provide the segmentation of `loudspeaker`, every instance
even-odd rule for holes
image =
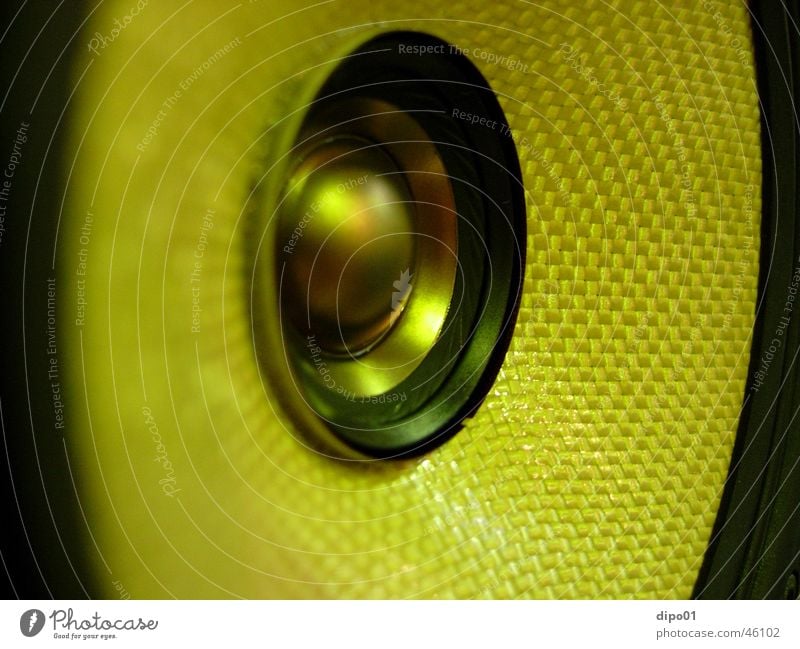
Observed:
[[[177,598],[796,598],[800,565],[798,385],[800,242],[798,219],[797,4],[701,2],[419,2],[226,2],[181,4],[115,1],[54,7],[25,4],[9,14],[5,31],[0,243],[4,280],[2,426],[7,465],[3,480],[12,517],[2,550],[10,596]]]

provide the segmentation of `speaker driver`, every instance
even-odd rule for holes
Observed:
[[[324,426],[360,453],[383,458],[423,452],[452,435],[465,417],[473,413],[494,381],[510,338],[519,301],[525,245],[524,200],[518,160],[510,130],[495,96],[475,67],[449,43],[419,33],[400,32],[371,39],[346,57],[334,70],[310,105],[288,157],[287,179],[276,198],[265,192],[261,213],[276,214],[276,242],[271,246],[262,242],[260,262],[254,273],[266,283],[255,287],[256,309],[276,314],[282,324],[280,340],[265,344],[271,330],[256,331],[253,338],[267,374],[275,374],[276,394],[296,393],[294,401],[312,411]],[[275,371],[275,347],[285,348],[291,380]],[[269,218],[265,227],[265,240],[271,235]],[[418,52],[413,58],[402,54],[405,50]]]

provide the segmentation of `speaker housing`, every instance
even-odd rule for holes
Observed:
[[[780,321],[797,269],[797,5],[654,7],[648,2],[529,7],[457,3],[443,9],[370,3],[327,12],[275,3],[195,9],[179,15],[152,5],[96,54],[85,48],[128,7],[105,5],[96,11],[26,5],[10,24],[3,149],[12,152],[19,126],[30,124],[13,181],[0,258],[4,287],[2,422],[9,463],[3,474],[6,499],[16,514],[1,542],[11,596],[44,596],[456,597],[797,597],[798,576],[797,316]],[[297,116],[298,97],[313,97],[338,60],[370,39],[398,29],[424,31],[464,48],[491,85],[510,122],[526,188],[528,241],[519,319],[497,381],[459,435],[421,457],[353,463],[322,456],[258,371],[246,309],[250,289],[246,251],[258,185],[273,162],[271,144]],[[192,339],[190,271],[208,208],[206,273],[225,280],[203,285],[201,329],[210,339]],[[91,225],[89,325],[75,325],[81,229]],[[714,219],[708,232],[673,219],[691,208],[681,176],[681,158],[690,160],[695,217]],[[48,354],[48,280],[56,276],[57,354]],[[167,495],[153,425],[172,463],[180,501]],[[52,357],[63,386],[65,434],[54,417]],[[742,221],[749,200],[755,250],[744,255]],[[673,381],[669,373],[690,341],[696,346]],[[709,263],[708,286],[685,280]],[[715,321],[691,334],[698,313]],[[166,111],[155,136],[146,140],[160,109]],[[739,261],[744,263],[743,286],[734,294]],[[732,305],[735,336],[723,323]],[[777,330],[785,343],[769,352]],[[628,364],[627,347],[642,352]],[[161,105],[181,89],[176,104]]]

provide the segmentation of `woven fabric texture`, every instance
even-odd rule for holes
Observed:
[[[111,598],[123,586],[132,597],[640,597],[688,597],[697,575],[724,484],[744,392],[758,273],[760,194],[759,121],[747,10],[742,3],[566,2],[334,2],[307,6],[292,2],[149,4],[114,33],[114,20],[128,14],[130,2],[103,2],[86,29],[109,38],[77,61],[70,127],[74,144],[58,259],[65,278],[60,324],[71,378],[68,453],[84,508],[87,552],[95,567],[94,588]],[[513,132],[523,172],[528,214],[527,262],[521,311],[505,363],[484,404],[462,432],[424,457],[401,462],[343,463],[322,457],[306,448],[274,397],[282,387],[261,382],[249,324],[248,246],[259,239],[252,231],[251,189],[273,164],[270,136],[295,117],[310,82],[371,35],[399,29],[423,30],[462,48],[496,90]],[[79,294],[87,303],[83,324],[74,321]],[[75,273],[81,248],[87,250],[85,275]],[[88,214],[92,220],[88,240],[80,239]]]

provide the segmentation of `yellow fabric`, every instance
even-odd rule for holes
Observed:
[[[99,592],[114,598],[121,587],[136,597],[686,597],[691,594],[724,483],[744,389],[756,290],[760,187],[759,120],[747,12],[742,3],[566,2],[404,2],[339,0],[304,9],[296,1],[148,3],[133,17],[130,0],[102,3],[81,38],[102,38],[77,61],[70,126],[74,155],[65,161],[70,177],[58,252],[64,297],[59,313],[69,349],[69,456],[86,517],[86,542]],[[425,30],[463,48],[497,91],[518,145],[527,196],[528,243],[523,302],[510,351],[488,398],[464,431],[426,456],[400,463],[337,463],[309,451],[278,407],[275,386],[261,384],[249,330],[250,257],[259,237],[249,192],[272,163],[272,134],[341,55],[377,33],[397,29]],[[78,296],[85,298],[85,322],[76,326]],[[88,210],[93,218],[87,240],[80,240]],[[86,250],[85,276],[77,274],[80,250]],[[201,310],[193,333],[193,297]]]

